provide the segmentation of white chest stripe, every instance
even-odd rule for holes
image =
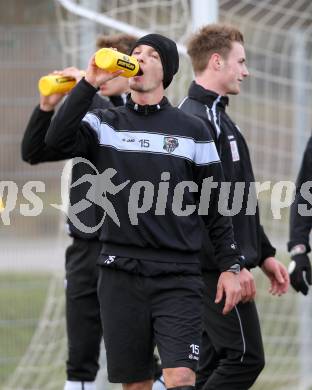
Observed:
[[[86,121],[98,134],[98,130],[100,126],[100,119],[95,115],[91,113],[87,113],[83,119],[81,120]]]
[[[170,155],[187,159],[192,161],[198,165],[205,165],[220,161],[215,145],[213,141],[208,142],[195,142],[193,138],[189,138],[158,133],[125,131],[117,131],[106,123],[100,123],[99,117],[89,112],[82,120],[86,122],[97,132],[100,145],[112,147],[120,151],[129,152],[137,152],[161,154],[166,155]]]

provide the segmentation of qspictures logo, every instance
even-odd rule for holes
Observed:
[[[292,204],[296,188],[294,183],[287,181],[280,181],[274,184],[268,181],[262,183],[256,182],[249,183],[241,182],[232,183],[226,182],[217,183],[210,177],[204,179],[200,186],[192,181],[172,181],[170,172],[162,172],[157,183],[146,180],[131,182],[128,178],[120,182],[118,172],[113,168],[109,168],[100,173],[97,169],[89,160],[81,158],[75,158],[72,164],[69,160],[64,166],[61,177],[61,204],[49,204],[48,207],[56,208],[65,214],[76,228],[85,233],[93,233],[99,229],[107,217],[121,228],[119,204],[115,201],[122,191],[128,191],[123,197],[122,209],[126,211],[128,215],[123,215],[123,221],[126,216],[132,225],[138,225],[140,216],[146,213],[152,213],[156,216],[162,216],[169,212],[178,217],[186,217],[194,213],[204,216],[209,214],[212,195],[214,199],[213,206],[222,215],[233,216],[241,212],[243,207],[245,215],[256,215],[259,194],[264,191],[269,193],[270,205],[273,219],[281,219],[281,211]],[[0,181],[0,219],[4,225],[11,225],[11,213],[18,210],[22,216],[39,216],[43,210],[43,202],[38,194],[45,192],[45,183],[41,181],[28,181],[20,190],[14,181]],[[306,181],[297,192],[301,197],[298,206],[298,213],[302,216],[312,216],[312,181]],[[95,205],[102,210],[101,220],[94,226],[86,226],[80,218],[80,214]],[[68,186],[68,173],[76,164],[85,165],[91,173],[85,174]],[[81,191],[82,197],[76,204],[68,204],[69,191],[78,189],[88,183],[87,190]],[[170,152],[178,145],[174,137],[164,137],[164,147]],[[18,205],[17,199],[23,197],[25,201]],[[188,205],[187,200],[197,198],[197,202],[192,201]]]

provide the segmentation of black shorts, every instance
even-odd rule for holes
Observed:
[[[223,315],[222,311],[224,304],[224,300],[219,304],[215,304],[216,291],[220,273],[216,271],[210,272],[205,272],[203,276],[206,288],[203,299],[204,299],[203,331],[201,343],[201,352],[199,365],[196,377],[196,389],[241,390],[250,389],[263,368],[264,362],[264,354],[260,326],[255,302],[238,303],[227,315]]]
[[[171,275],[148,277],[132,274],[119,270],[104,267],[100,267],[98,293],[101,309],[101,315],[107,358],[108,380],[114,383],[130,383],[153,379],[153,352],[156,343],[162,363],[162,368],[188,367],[195,370],[199,359],[199,348],[201,333],[202,302],[203,284],[201,276]]]
[[[102,332],[100,316],[100,307],[97,295],[98,274],[97,259],[100,253],[101,245],[100,241],[90,240],[86,240],[74,238],[73,243],[66,249],[66,279],[67,283],[66,292],[66,320],[68,343],[67,379],[73,381],[94,381],[96,377],[99,367],[100,344],[102,339]]]

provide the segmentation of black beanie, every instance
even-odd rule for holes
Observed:
[[[177,72],[179,67],[179,57],[176,44],[173,40],[159,34],[149,34],[137,40],[132,49],[131,54],[136,47],[140,45],[147,45],[152,47],[159,53],[163,68],[164,77],[163,80],[163,85],[166,89],[170,84],[174,76]]]

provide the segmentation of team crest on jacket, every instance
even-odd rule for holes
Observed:
[[[164,137],[164,142],[163,149],[170,153],[172,153],[179,145],[178,139],[174,137]]]

